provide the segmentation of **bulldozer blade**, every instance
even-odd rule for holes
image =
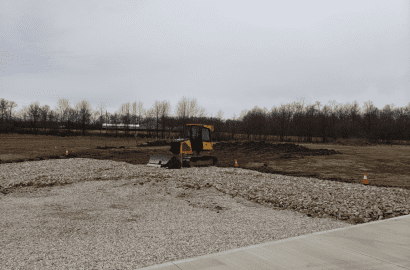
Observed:
[[[158,154],[150,156],[150,159],[147,165],[147,166],[158,167],[167,167],[170,160],[172,159],[173,155],[165,155]]]

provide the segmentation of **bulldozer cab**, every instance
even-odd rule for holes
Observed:
[[[203,142],[210,142],[211,140],[211,136],[210,129],[207,128],[201,125],[188,125],[187,130],[187,138],[189,138],[192,147],[192,151],[197,153],[198,155],[202,150],[203,152]]]
[[[191,140],[200,140],[206,142],[211,142],[211,136],[210,129],[201,125],[197,125],[191,124],[192,125],[187,125],[187,127],[185,137],[190,139]]]

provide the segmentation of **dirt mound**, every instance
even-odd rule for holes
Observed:
[[[291,154],[296,154],[300,156],[314,156],[325,155],[342,154],[339,152],[334,150],[324,149],[310,149],[306,147],[291,143],[275,143],[277,144],[262,142],[220,142],[214,146],[214,150],[225,151],[240,151],[246,153],[256,153],[254,152],[263,153],[272,153],[281,154],[279,158],[290,158],[295,156]]]

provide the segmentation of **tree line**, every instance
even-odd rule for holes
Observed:
[[[364,138],[372,142],[381,141],[388,142],[392,140],[410,140],[410,103],[404,107],[394,107],[394,105],[387,105],[380,109],[374,106],[373,101],[364,102],[362,109],[357,102],[342,104],[337,104],[334,100],[323,106],[320,102],[308,104],[302,99],[292,103],[275,106],[270,110],[256,106],[251,110],[243,110],[239,117],[233,116],[229,119],[223,119],[223,111],[219,111],[216,117],[209,117],[195,99],[190,99],[183,97],[178,103],[175,109],[175,113],[171,115],[171,104],[167,101],[156,101],[150,109],[145,110],[142,102],[125,103],[114,113],[108,113],[103,102],[93,110],[88,101],[82,100],[72,107],[67,99],[59,99],[57,107],[51,110],[48,105],[40,106],[39,102],[34,102],[18,111],[13,111],[17,106],[16,102],[0,99],[0,132],[28,132],[27,128],[37,134],[43,129],[58,132],[73,130],[82,130],[83,135],[89,130],[102,130],[102,123],[124,124],[125,135],[129,131],[125,128],[129,124],[139,124],[142,129],[150,130],[150,136],[161,137],[176,132],[183,134],[185,125],[189,123],[198,123],[215,125],[214,139],[235,139],[237,134],[244,134],[248,137],[263,141],[270,135],[277,136],[281,142],[292,136],[297,137],[299,141],[312,142],[312,138],[317,137],[322,138],[323,142],[340,138]]]
[[[372,142],[377,142],[381,141],[388,142],[392,140],[410,140],[410,102],[406,107],[394,108],[394,105],[386,105],[382,110],[375,107],[372,101],[364,102],[362,109],[357,102],[342,104],[337,104],[334,100],[323,106],[318,102],[310,105],[301,100],[299,101],[273,108],[269,111],[256,107],[250,111],[245,113],[241,121],[241,131],[249,136],[256,135],[262,140],[268,135],[273,135],[278,136],[280,141],[284,141],[287,136],[295,136],[300,141],[312,142],[312,137],[320,137],[324,143],[330,139],[337,140],[335,139],[361,138],[366,139]],[[232,128],[236,129],[234,123]]]
[[[124,124],[124,129],[126,133],[128,132],[127,125],[132,124],[136,124],[140,125],[141,129],[150,130],[156,130],[156,137],[164,137],[164,132],[172,132],[176,131],[183,132],[183,125],[194,119],[200,119],[205,117],[205,109],[200,107],[196,99],[190,99],[183,97],[178,103],[175,112],[175,116],[171,116],[171,106],[169,101],[156,101],[150,109],[145,109],[142,102],[124,103],[120,107],[115,113],[108,112],[104,103],[99,104],[94,110],[86,99],[79,102],[72,107],[68,99],[59,99],[56,108],[52,109],[47,105],[42,106],[37,102],[32,102],[29,106],[25,106],[17,112],[12,110],[18,105],[12,101],[0,99],[0,133],[16,132],[17,133],[33,133],[37,134],[42,133],[45,129],[49,130],[48,133],[55,133],[68,132],[71,130],[82,130],[83,135],[88,130],[94,130],[99,129],[101,134],[103,123],[116,124]],[[222,114],[221,110],[218,115]]]

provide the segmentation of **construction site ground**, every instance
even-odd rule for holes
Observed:
[[[363,140],[340,140],[335,144],[306,144],[270,142],[265,143],[244,141],[240,142],[221,142],[215,143],[213,153],[218,157],[218,167],[234,167],[236,158],[239,167],[255,170],[262,172],[304,177],[309,177],[327,180],[354,183],[362,183],[364,174],[367,173],[369,185],[410,189],[410,145],[373,145]],[[98,137],[68,137],[24,135],[0,135],[1,142],[0,163],[9,163],[60,158],[82,158],[105,159],[126,162],[132,164],[147,164],[151,154],[170,154],[169,146],[138,147],[134,139],[114,138],[109,139]],[[146,139],[139,139],[138,144],[146,142]]]
[[[115,268],[127,268],[122,256],[127,253],[130,269],[199,256],[300,235],[403,215],[409,214],[410,164],[410,147],[406,145],[371,145],[364,141],[340,141],[336,144],[316,144],[240,142],[219,142],[214,144],[214,153],[219,159],[218,168],[186,168],[175,170],[145,166],[151,154],[169,154],[169,146],[137,147],[135,141],[118,138],[108,140],[100,137],[67,137],[20,135],[1,135],[0,140],[0,199],[5,218],[0,223],[7,247],[1,254],[4,259],[0,265],[1,269],[20,269],[33,266],[43,269],[53,269],[63,265],[75,269],[83,267],[102,269],[102,264]],[[112,243],[113,236],[120,240],[114,246],[94,245],[103,248],[94,254],[89,246],[97,240],[102,243]],[[205,244],[202,230],[188,236],[181,228],[193,229],[202,228],[212,231]],[[137,242],[147,254],[134,255],[131,247]],[[337,207],[341,218],[330,215],[328,210]],[[363,173],[367,173],[369,186],[363,187]],[[292,210],[290,206],[299,206],[303,204],[310,209]],[[360,217],[365,211],[371,211],[371,219]],[[53,247],[53,258],[44,258]],[[265,179],[267,174],[278,174],[272,179]],[[324,211],[316,211],[318,205],[324,205]],[[234,169],[236,159],[240,168],[251,170]],[[49,236],[48,242],[44,241],[45,230]],[[350,182],[358,185],[341,184],[336,182]],[[373,186],[407,189],[378,188]],[[138,235],[139,241],[132,241]],[[132,231],[132,238],[127,234]],[[148,230],[155,227],[156,231]]]

